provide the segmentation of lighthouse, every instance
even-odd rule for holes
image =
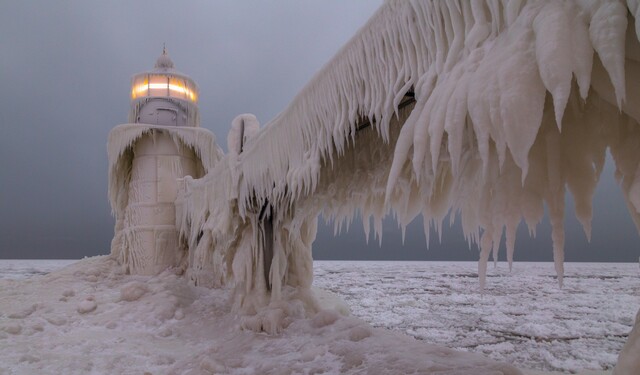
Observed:
[[[111,253],[129,274],[153,275],[172,267],[180,267],[184,265],[187,249],[179,243],[176,227],[176,209],[175,204],[179,180],[187,175],[195,179],[203,177],[222,155],[211,132],[200,127],[198,104],[199,91],[195,82],[186,75],[177,71],[165,48],[151,70],[134,75],[131,82],[131,104],[128,123],[116,126],[109,135],[108,148],[110,166],[109,175],[109,193],[112,210],[116,220]]]

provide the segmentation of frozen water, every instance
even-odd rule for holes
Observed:
[[[611,369],[632,325],[640,295],[639,264],[605,264],[567,263],[565,287],[559,290],[552,263],[515,263],[513,273],[508,273],[506,263],[488,271],[491,279],[484,296],[478,293],[476,264],[472,262],[403,262],[314,261],[314,285],[337,294],[345,300],[353,315],[373,325],[404,333],[423,341],[466,351],[472,351],[525,368],[585,373],[582,369]],[[207,332],[187,340],[184,333],[194,330],[187,325],[209,314],[218,314],[225,299],[223,291],[178,286],[179,279],[117,275],[107,276],[108,272],[93,266],[81,271],[73,271],[68,284],[59,284],[65,277],[53,275],[51,287],[37,293],[57,294],[58,304],[44,300],[30,305],[22,290],[5,291],[13,296],[21,296],[23,306],[11,308],[11,317],[5,320],[0,347],[17,338],[29,342],[25,335],[34,338],[47,337],[65,345],[54,350],[55,345],[39,346],[42,352],[19,347],[13,348],[25,360],[11,368],[34,369],[38,364],[28,362],[49,355],[67,356],[68,367],[80,363],[71,350],[75,346],[58,335],[73,331],[77,335],[87,334],[86,350],[98,350],[100,344],[92,341],[91,328],[111,342],[126,338],[125,330],[142,333],[161,346],[157,349],[144,347],[141,352],[125,346],[111,349],[107,357],[125,358],[133,371],[141,360],[137,356],[144,351],[149,351],[156,370],[167,369],[177,358],[187,356],[188,350],[197,351]],[[13,286],[22,285],[7,279],[26,279],[34,275],[41,275],[74,262],[69,260],[0,260],[0,277]],[[306,357],[326,355],[326,350],[311,346],[299,355]],[[162,342],[179,342],[186,350],[170,353],[164,349]],[[318,327],[336,317],[324,312],[310,321]],[[195,298],[189,290],[194,290],[203,300],[187,308],[184,301]],[[349,333],[356,339],[370,333],[364,326]],[[95,308],[81,315],[77,310],[81,306]],[[215,366],[215,361],[202,359],[202,366]],[[95,367],[100,368],[102,359],[94,358]],[[50,368],[64,368],[64,364],[54,365]],[[173,312],[173,318],[160,323]],[[149,321],[136,313],[147,314]],[[127,347],[135,354],[126,354]],[[102,280],[106,285],[97,285]]]
[[[400,331],[418,339],[456,349],[481,353],[497,360],[532,369],[581,372],[581,369],[612,369],[633,325],[640,300],[639,264],[593,263],[566,263],[565,288],[558,288],[554,267],[552,263],[515,263],[513,271],[509,274],[507,264],[500,264],[496,270],[490,267],[488,276],[491,280],[482,296],[478,291],[477,264],[472,262],[384,262],[314,261],[314,285],[331,291],[341,296],[348,303],[352,314],[376,326]]]
[[[43,275],[72,263],[77,262],[77,260],[32,260],[24,259],[12,260],[0,259],[0,279],[23,279],[38,275]]]

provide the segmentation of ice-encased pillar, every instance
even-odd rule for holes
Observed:
[[[178,250],[178,236],[175,224],[175,201],[177,193],[177,179],[188,175],[196,177],[199,175],[195,156],[193,150],[172,139],[168,133],[155,129],[138,140],[133,147],[133,159],[131,163],[131,176],[128,192],[128,203],[125,214],[124,236],[130,250],[127,261],[129,272],[137,274],[155,274],[168,267],[178,265],[183,255]]]
[[[110,132],[108,145],[109,155],[109,194],[111,206],[116,220],[111,248],[111,254],[128,273],[149,275],[157,273],[169,267],[177,267],[185,265],[188,248],[185,243],[178,242],[178,231],[176,213],[176,202],[180,180],[187,176],[197,179],[203,177],[218,161],[222,154],[212,133],[206,129],[194,127],[176,127],[141,124],[120,124]]]

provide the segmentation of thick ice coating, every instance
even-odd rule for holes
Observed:
[[[640,48],[635,26],[636,2],[579,2],[388,1],[337,55],[315,77],[279,116],[270,122],[247,143],[235,162],[220,164],[220,172],[207,175],[209,182],[195,181],[187,183],[196,212],[185,210],[182,231],[192,243],[204,232],[195,252],[203,262],[226,264],[216,275],[231,275],[249,291],[263,289],[262,295],[274,297],[283,285],[299,286],[309,284],[296,275],[308,275],[311,232],[304,232],[320,213],[335,220],[337,229],[360,212],[367,233],[372,219],[376,234],[380,237],[382,217],[392,212],[403,226],[422,213],[427,237],[432,228],[439,229],[447,215],[459,213],[467,241],[480,244],[479,281],[484,286],[487,261],[505,235],[509,261],[513,259],[516,228],[524,221],[533,234],[547,207],[553,229],[553,252],[560,284],[563,274],[565,196],[569,190],[576,202],[576,215],[589,237],[592,208],[591,202],[607,149],[613,154],[621,187],[634,221],[638,223],[639,147],[640,91],[635,83],[640,73]],[[271,268],[263,269],[265,240],[273,252]],[[217,214],[221,209],[241,216],[227,218]],[[220,195],[216,184],[225,184],[228,196]],[[222,182],[222,175],[234,176],[230,182]],[[214,267],[195,262],[195,268]],[[238,231],[229,237],[228,227]],[[253,250],[245,248],[249,240]],[[234,220],[242,226],[228,224]]]
[[[110,166],[109,173],[109,198],[116,221],[114,237],[112,241],[111,253],[130,273],[153,275],[169,267],[182,265],[187,250],[178,243],[175,213],[175,201],[178,189],[178,178],[186,176],[201,177],[212,168],[215,162],[220,158],[221,152],[215,143],[213,136],[208,130],[192,127],[180,127],[158,126],[143,124],[125,124],[116,127],[111,131],[108,144]]]
[[[591,201],[607,149],[612,153],[632,217],[638,222],[640,178],[636,179],[638,130],[640,91],[632,78],[638,76],[640,48],[635,30],[635,2],[627,9],[622,2],[466,2],[388,1],[346,46],[329,62],[278,117],[271,121],[248,143],[229,173],[236,176],[229,197],[214,196],[202,197],[209,202],[237,197],[237,209],[245,223],[267,211],[276,218],[274,228],[297,227],[318,213],[336,219],[337,227],[361,211],[367,230],[372,217],[379,236],[382,217],[392,211],[404,226],[420,213],[426,218],[425,232],[441,227],[443,219],[450,213],[460,213],[466,239],[480,244],[480,280],[484,284],[486,261],[505,233],[510,260],[513,254],[516,228],[523,220],[533,233],[547,206],[553,229],[553,249],[558,275],[562,282],[564,200],[568,188],[576,201],[576,215],[590,236]],[[207,227],[206,220],[221,220],[204,214],[190,222],[197,228]],[[271,271],[271,283],[284,276],[285,271]],[[276,248],[273,259],[281,257]]]

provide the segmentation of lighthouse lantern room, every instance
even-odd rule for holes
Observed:
[[[198,98],[198,87],[192,79],[176,70],[172,61],[169,57],[164,47],[162,54],[157,60],[153,70],[137,74],[132,79],[131,96],[132,102],[129,117],[129,123],[139,123],[170,126],[184,126],[199,127],[199,117],[197,104]]]

